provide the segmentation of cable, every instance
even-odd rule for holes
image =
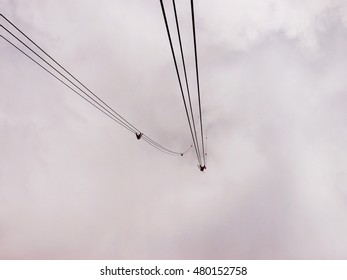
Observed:
[[[124,120],[122,122],[128,124],[125,126],[131,127],[133,133],[140,132],[142,132],[138,129],[119,114],[117,112],[101,99],[92,91],[67,70],[51,56],[36,43],[28,36],[17,27],[17,26],[4,16],[4,15],[0,14],[1,17],[3,18],[18,31],[33,44],[39,49],[62,69],[83,87],[107,107],[116,115],[115,118]],[[149,139],[156,145],[160,146],[164,149],[167,149],[158,143],[144,134],[143,135],[145,136]],[[78,88],[89,97],[88,95],[72,82],[68,79],[68,80]],[[49,63],[45,61],[47,64]],[[4,28],[6,27],[1,26]],[[119,118],[116,117],[117,115]],[[170,151],[169,149],[166,150]],[[50,66],[53,68],[51,65]],[[58,72],[56,69],[55,70]],[[181,153],[176,153],[179,154]]]
[[[77,94],[97,109],[116,122],[123,126],[123,127],[129,129],[122,123],[121,123],[111,115],[107,112],[106,112],[101,109],[74,89],[70,86],[67,84],[53,73],[43,66],[41,64],[31,57],[29,55],[19,48],[6,38],[4,36],[0,35],[1,39],[2,38],[11,45],[43,69],[63,84],[71,90]],[[190,150],[190,148],[186,151],[182,153],[178,153],[170,150],[158,144],[154,141],[146,136],[144,137],[147,139],[144,139],[146,142],[155,148],[169,155],[176,156],[181,156],[185,154],[186,152]],[[160,147],[157,146],[159,145]]]
[[[199,144],[197,136],[195,122],[192,106],[190,93],[188,81],[187,76],[186,68],[183,50],[180,32],[179,25],[179,23],[176,9],[175,0],[172,0],[174,11],[175,18],[177,31],[178,35],[179,43],[180,47],[181,57],[183,65],[185,79],[187,92],[188,96],[189,103],[191,115],[191,119],[193,124],[193,128],[195,137],[195,142],[196,140],[198,150],[199,158],[201,158]]]
[[[162,149],[156,145],[155,145],[150,141],[146,140],[148,139],[146,138],[143,140],[153,147],[158,150],[169,155],[174,156],[182,156],[185,154],[183,153],[171,153],[167,151]]]
[[[198,154],[198,152],[194,137],[187,107],[183,91],[180,75],[179,73],[176,59],[171,38],[170,32],[166,16],[165,9],[163,4],[163,0],[160,0],[161,7],[165,24],[168,37],[172,54],[175,66],[176,72],[178,79],[182,97],[186,113],[192,138],[198,160],[200,165],[201,165],[201,160]]]
[[[58,70],[28,46],[5,27],[1,25],[0,26],[1,27],[15,38],[42,60],[51,67],[62,76],[77,88],[92,100],[107,112],[107,114],[86,98],[84,97],[75,90],[69,86],[55,75],[41,65],[36,61],[23,52],[13,44],[4,37],[0,36],[23,53],[53,76],[61,82],[66,86],[72,90],[95,107],[121,125],[133,133],[136,133],[136,131],[140,131],[121,116],[116,112],[108,105],[98,97],[85,86],[80,82],[71,74],[50,56],[41,48],[33,41],[27,36],[5,17],[1,13],[0,15],[2,17],[13,26],[31,42],[41,50],[49,57],[66,72],[78,82],[85,88],[94,96],[107,107],[106,108],[88,94],[73,82]],[[147,136],[146,137],[151,140],[154,145],[161,146],[165,150],[181,155],[183,153],[174,152],[162,146],[158,143]],[[107,109],[108,108],[114,113],[112,113]]]
[[[193,146],[192,144],[186,151],[181,154],[183,154],[187,153]]]
[[[155,145],[159,148],[165,150],[170,153],[176,154],[179,155],[187,153],[185,152],[181,153],[175,152],[171,150],[164,147],[153,140],[147,136],[143,134],[142,137],[148,141]]]
[[[198,66],[197,51],[196,36],[195,27],[194,8],[193,0],[191,0],[191,7],[192,23],[193,33],[194,45],[195,61],[196,69],[197,85],[198,95],[199,107],[200,121],[201,131],[202,151],[204,163],[204,167],[205,165],[205,150],[204,146],[203,127],[202,116],[201,103],[201,99],[200,92]]]
[[[73,82],[63,74],[51,64],[31,48],[27,45],[4,26],[0,25],[0,28],[2,28],[18,41],[33,53],[48,65],[52,68],[63,77],[72,84],[78,89],[92,100],[106,111],[115,117],[119,122],[119,123],[123,123],[125,127],[127,127],[128,130],[134,133],[135,133],[135,130],[130,127],[113,114],[97,101],[82,89]]]
[[[205,167],[207,164],[208,155],[207,146],[207,137],[205,137],[206,141],[206,145],[205,154],[206,158],[205,161]]]
[[[67,70],[51,56],[45,51],[29,37],[23,32],[14,24],[3,15],[1,13],[0,16],[3,18],[18,31],[33,44],[39,49],[62,69],[76,81],[81,85],[102,103],[106,106],[115,114],[131,127],[132,127],[134,131],[140,132],[139,130],[126,120],[113,109],[95,94],[87,87],[81,82],[73,75]]]
[[[102,110],[89,100],[79,93],[78,92],[63,81],[53,73],[43,66],[42,65],[27,54],[2,35],[0,35],[1,39],[2,38],[11,45],[39,66],[55,78],[62,83],[71,90],[77,94],[100,111],[112,119],[112,120],[117,121],[116,119],[115,119],[110,115],[106,112]],[[122,125],[124,124],[119,123]]]

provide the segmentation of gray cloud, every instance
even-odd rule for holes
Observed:
[[[347,223],[345,218],[347,198],[346,147],[346,60],[346,1],[221,1],[200,1],[196,3],[203,107],[208,153],[208,170],[202,175],[197,169],[193,152],[184,157],[173,158],[159,153],[110,121],[1,41],[0,112],[0,258],[50,258],[106,259],[111,258],[143,259],[150,258],[307,259],[338,259],[347,257]],[[158,1],[40,1],[0,0],[2,12],[13,20],[130,121],[153,137],[171,148],[182,150],[191,144]],[[178,5],[185,43],[190,39],[189,6],[180,1]],[[187,62],[193,63],[192,51],[187,49]]]

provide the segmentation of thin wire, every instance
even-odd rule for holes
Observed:
[[[46,60],[42,57],[40,55],[27,45],[20,39],[16,36],[4,26],[0,25],[0,28],[2,28],[18,41],[33,53],[48,65],[52,68],[63,77],[72,84],[83,93],[87,96],[93,101],[110,114],[119,121],[118,122],[118,123],[122,123],[124,127],[125,127],[130,131],[134,133],[137,132],[128,125],[122,121],[115,115],[113,114],[106,108],[82,89],[78,86],[62,73]]]
[[[138,132],[142,132],[138,129],[119,114],[111,107],[100,98],[97,95],[81,82],[73,75],[59,63],[51,56],[36,43],[13,23],[2,14],[0,14],[1,17],[3,18],[18,31],[33,44],[39,49],[48,57],[54,62],[69,75],[96,98],[107,107],[115,114],[119,117],[116,119],[122,119],[124,123],[125,123],[134,130],[133,133]],[[152,140],[153,143],[160,146],[165,149],[167,149],[149,137],[147,136],[148,139]],[[74,83],[73,84],[77,87]],[[169,149],[166,150],[170,151]],[[181,153],[176,153],[179,154]]]
[[[162,152],[172,156],[183,156],[184,153],[179,154],[175,153],[171,153],[167,151],[162,149],[156,145],[155,145],[151,142],[146,139],[148,138],[144,139],[143,140],[156,149]]]
[[[183,50],[181,38],[177,13],[175,2],[175,0],[172,0],[174,11],[175,18],[177,31],[178,35],[179,43],[180,47],[181,57],[183,65],[185,79],[187,92],[188,96],[189,103],[191,115],[191,119],[193,124],[193,128],[195,137],[195,142],[196,140],[198,150],[199,158],[201,158],[200,149],[197,135],[196,131],[195,120],[193,112],[191,99],[188,81],[186,68]]]
[[[192,138],[199,164],[201,164],[201,160],[198,154],[198,152],[194,137],[187,107],[183,91],[180,75],[179,73],[176,59],[171,38],[170,32],[166,16],[164,5],[162,0],[160,0],[161,7],[166,28],[169,41],[172,54],[175,66],[176,72],[178,79],[182,97],[186,113]]]
[[[119,122],[115,118],[104,111],[78,92],[58,77],[53,73],[43,66],[41,64],[31,57],[26,53],[15,45],[10,41],[2,35],[0,35],[1,39],[2,38],[12,46],[15,48],[43,69],[59,81],[71,90],[77,94],[93,106],[106,115],[113,120],[117,122]],[[122,123],[118,123],[126,128]]]
[[[106,103],[101,99],[92,91],[67,70],[51,56],[37,44],[28,36],[23,32],[13,23],[3,15],[1,13],[0,16],[3,18],[18,31],[33,44],[39,49],[62,69],[76,81],[81,85],[90,93],[102,103],[106,106],[115,114],[131,127],[132,127],[134,131],[140,132],[139,130],[125,119],[112,108]]]
[[[200,121],[201,131],[202,151],[203,155],[204,165],[206,164],[205,159],[205,150],[204,145],[203,128],[202,115],[201,104],[201,99],[200,92],[198,66],[197,51],[196,36],[195,27],[194,8],[193,0],[191,0],[191,5],[192,23],[193,33],[194,43],[195,61],[196,69],[197,85],[198,95],[199,107]]]
[[[67,87],[71,90],[77,94],[93,106],[100,111],[113,120],[119,123],[119,124],[128,129],[123,123],[118,122],[119,121],[107,112],[103,111],[100,107],[97,106],[88,99],[82,95],[70,86],[49,70],[27,54],[2,35],[0,35],[1,39],[2,38],[12,46],[15,48],[47,72]],[[190,148],[186,151],[182,153],[178,153],[170,150],[162,146],[158,147],[154,141],[147,137],[146,137],[145,141],[152,146],[157,149],[169,155],[176,156],[181,156],[185,154],[186,152],[190,150]]]
[[[207,164],[208,155],[207,146],[207,137],[205,137],[206,141],[206,150],[205,154],[206,158],[205,163],[205,167]]]
[[[155,145],[159,148],[165,150],[170,153],[176,154],[179,155],[187,153],[185,152],[181,153],[175,152],[159,144],[147,136],[143,134],[142,137],[143,138],[147,140],[148,141],[149,141]]]
[[[186,151],[182,153],[182,155],[188,152],[189,150],[190,152],[190,150],[193,146],[192,144]]]
[[[5,17],[1,13],[0,16],[2,17],[13,26],[31,42],[41,50],[58,65],[73,78],[78,82],[85,88],[102,103],[106,105],[107,109],[83,90],[53,66],[47,61],[39,55],[27,45],[11,32],[5,27],[1,24],[0,27],[1,27],[15,38],[42,60],[51,67],[62,76],[77,88],[92,100],[107,112],[113,117],[112,119],[133,133],[140,132],[139,130],[127,121],[104,102],[79,81],[63,67],[50,56],[41,48],[33,41],[20,30]],[[84,97],[69,86],[60,79],[58,78],[52,73],[43,67],[46,71],[52,75],[65,85],[76,93],[95,107],[98,107]],[[155,145],[159,146],[163,149],[181,156],[182,153],[172,151],[164,147],[146,135],[142,134],[145,136]],[[42,67],[40,64],[31,58],[29,58],[38,64]],[[103,111],[98,108],[101,111],[110,117],[110,116]],[[10,44],[14,46],[19,50],[13,43]],[[107,108],[109,108],[113,113],[110,112]],[[2,36],[6,41],[10,42]],[[26,53],[25,55],[29,57]],[[121,118],[122,120],[118,119]]]
[[[141,136],[146,139],[146,140],[152,142],[150,143],[156,144],[157,147],[161,149],[166,150],[167,152],[179,155],[183,155],[187,153],[193,146],[192,144],[186,151],[185,151],[181,153],[178,153],[164,147],[160,145],[157,145],[157,143],[153,141],[153,140],[148,137],[144,135]]]

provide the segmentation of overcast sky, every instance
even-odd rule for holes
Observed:
[[[159,152],[113,122],[31,62],[0,38],[0,259],[225,259],[347,259],[347,0],[198,0],[195,5],[204,127],[207,138],[207,171],[200,173],[192,150],[183,157],[172,157]],[[0,11],[18,26],[123,116],[148,135],[170,149],[182,151],[192,144],[173,64],[159,2],[155,0],[140,1],[24,0],[0,0]],[[195,96],[191,20],[188,0],[179,0],[177,4],[192,90]],[[171,1],[165,1],[170,24],[174,27]],[[8,26],[2,19],[0,24]]]

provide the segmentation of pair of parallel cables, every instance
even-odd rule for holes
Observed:
[[[156,149],[164,153],[174,156],[182,156],[189,151],[191,147],[183,152],[177,152],[165,147],[142,132],[124,118],[86,86],[67,70],[28,36],[6,17],[0,13],[0,20],[3,19],[26,39],[32,46],[32,48],[7,28],[0,23],[0,30],[2,30],[19,44],[21,47],[18,46],[10,40],[7,36],[0,34],[0,37],[6,41],[11,46],[24,55],[37,65],[39,66],[53,77],[94,107],[111,119],[135,135],[138,140],[142,139]],[[22,49],[23,47],[31,54],[29,54]],[[37,51],[33,50],[37,47]],[[41,51],[41,55],[37,53]]]
[[[196,128],[189,87],[183,49],[176,6],[175,1],[176,0],[172,0],[173,9],[175,18],[176,28],[181,56],[187,93],[189,105],[189,111],[188,109],[186,99],[182,85],[182,81],[179,69],[173,44],[169,26],[163,2],[163,0],[160,0],[161,7],[164,20],[169,42],[172,55],[179,84],[181,94],[186,114],[193,143],[196,155],[199,163],[198,167],[203,172],[206,168],[206,159],[202,117],[201,102],[198,61],[197,53],[196,34],[195,28],[194,5],[193,0],[191,0],[191,13],[192,21],[193,39],[194,47],[195,63],[195,67],[197,87],[197,91],[199,110],[200,129],[201,143],[201,148],[200,150],[199,140],[197,135]]]

